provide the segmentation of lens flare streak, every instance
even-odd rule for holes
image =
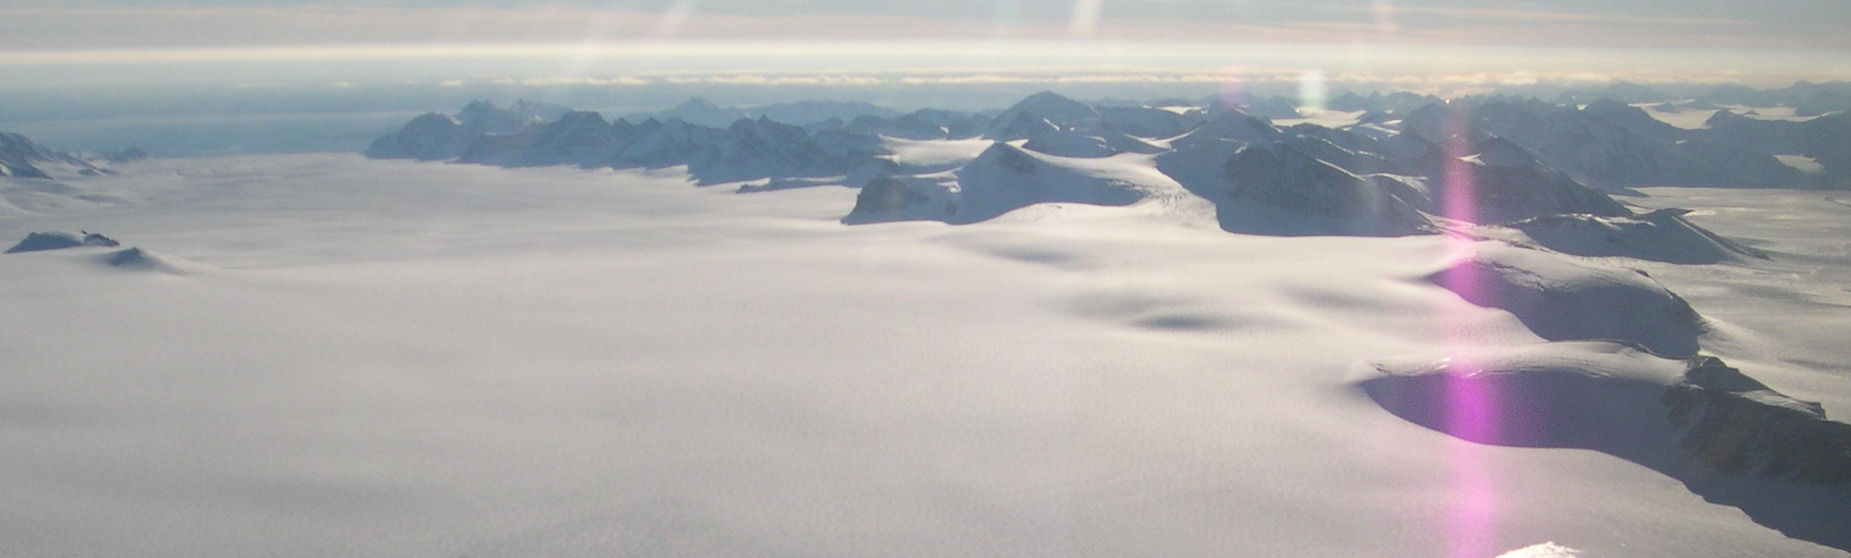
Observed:
[[[1470,356],[1474,342],[1466,316],[1450,312],[1441,317],[1450,358],[1445,387],[1445,427],[1450,435],[1447,457],[1452,495],[1446,517],[1448,556],[1455,558],[1481,558],[1493,556],[1499,497],[1495,472],[1485,461],[1487,448],[1477,443],[1493,441],[1499,436],[1499,400],[1490,384],[1472,377],[1482,371]],[[1472,163],[1464,158],[1471,156],[1471,137],[1463,108],[1453,104],[1444,111],[1439,132],[1442,158],[1440,209],[1444,217],[1466,224],[1475,221],[1475,187]],[[1476,294],[1484,283],[1479,269],[1469,264],[1451,267],[1442,278],[1449,289],[1462,294]],[[1464,234],[1450,234],[1445,248],[1456,257],[1470,257],[1473,241]]]

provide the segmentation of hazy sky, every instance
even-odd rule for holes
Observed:
[[[355,2],[114,0],[0,0],[0,69],[18,83],[93,84],[160,81],[266,83],[314,81],[340,85],[377,81],[557,80],[617,83],[666,75],[726,74],[758,78],[900,74],[955,78],[1023,72],[1124,76],[1322,71],[1332,75],[1492,76],[1497,80],[1573,75],[1660,79],[1731,79],[1769,84],[1796,79],[1851,79],[1851,38],[1841,27],[1851,20],[1851,2],[1840,0],[1560,0],[1549,2],[1422,0],[941,0],[896,2],[872,0],[705,0],[513,2],[411,0]]]

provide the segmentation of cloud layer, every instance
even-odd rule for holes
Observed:
[[[1376,0],[1372,3],[1173,0],[941,0],[924,4],[823,0],[502,3],[403,0],[383,3],[302,4],[294,1],[74,1],[55,6],[0,0],[0,68],[13,69],[21,82],[141,81],[229,75],[242,82],[264,82],[304,75],[308,81],[368,81],[387,76],[426,80],[479,78],[605,80],[621,75],[942,73],[1005,74],[1027,70],[1085,73],[1224,74],[1231,66],[1303,71],[1449,74],[1535,72],[1762,76],[1767,81],[1844,78],[1851,69],[1851,38],[1833,24],[1851,20],[1851,4],[1775,0],[1752,9],[1712,1],[1619,3],[1566,0],[1546,6],[1511,2],[1456,3],[1449,0]]]

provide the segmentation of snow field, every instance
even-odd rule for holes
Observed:
[[[121,177],[71,182],[78,191],[121,191],[120,201],[50,204],[0,216],[0,241],[48,230],[94,230],[161,257],[173,270],[98,266],[101,247],[0,256],[0,354],[7,355],[9,388],[0,395],[0,477],[13,504],[0,511],[0,554],[371,556],[781,555],[938,555],[1493,556],[1523,549],[1594,556],[1841,556],[1845,553],[1785,537],[1651,469],[1595,451],[1474,445],[1396,418],[1349,382],[1358,366],[1399,355],[1543,342],[1512,314],[1471,304],[1427,280],[1463,255],[1451,238],[1262,237],[1224,234],[1205,213],[1041,204],[971,227],[918,222],[842,227],[854,190],[815,187],[752,196],[688,185],[682,175],[364,161],[357,156],[298,155],[138,162]],[[1666,263],[1650,270],[1707,316],[1713,307],[1746,332],[1771,331],[1740,316],[1787,303],[1682,287],[1750,288],[1756,267],[1674,274]],[[1833,379],[1791,371],[1770,379],[1752,368],[1786,347],[1778,330],[1732,338],[1730,362],[1802,399],[1833,392]],[[1812,247],[1806,231],[1767,225],[1792,236],[1766,238],[1767,249]],[[1796,390],[1778,380],[1814,378]]]

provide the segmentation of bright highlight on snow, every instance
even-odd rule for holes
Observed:
[[[1500,554],[1496,558],[1574,558],[1583,556],[1580,551],[1551,542],[1545,542]]]

